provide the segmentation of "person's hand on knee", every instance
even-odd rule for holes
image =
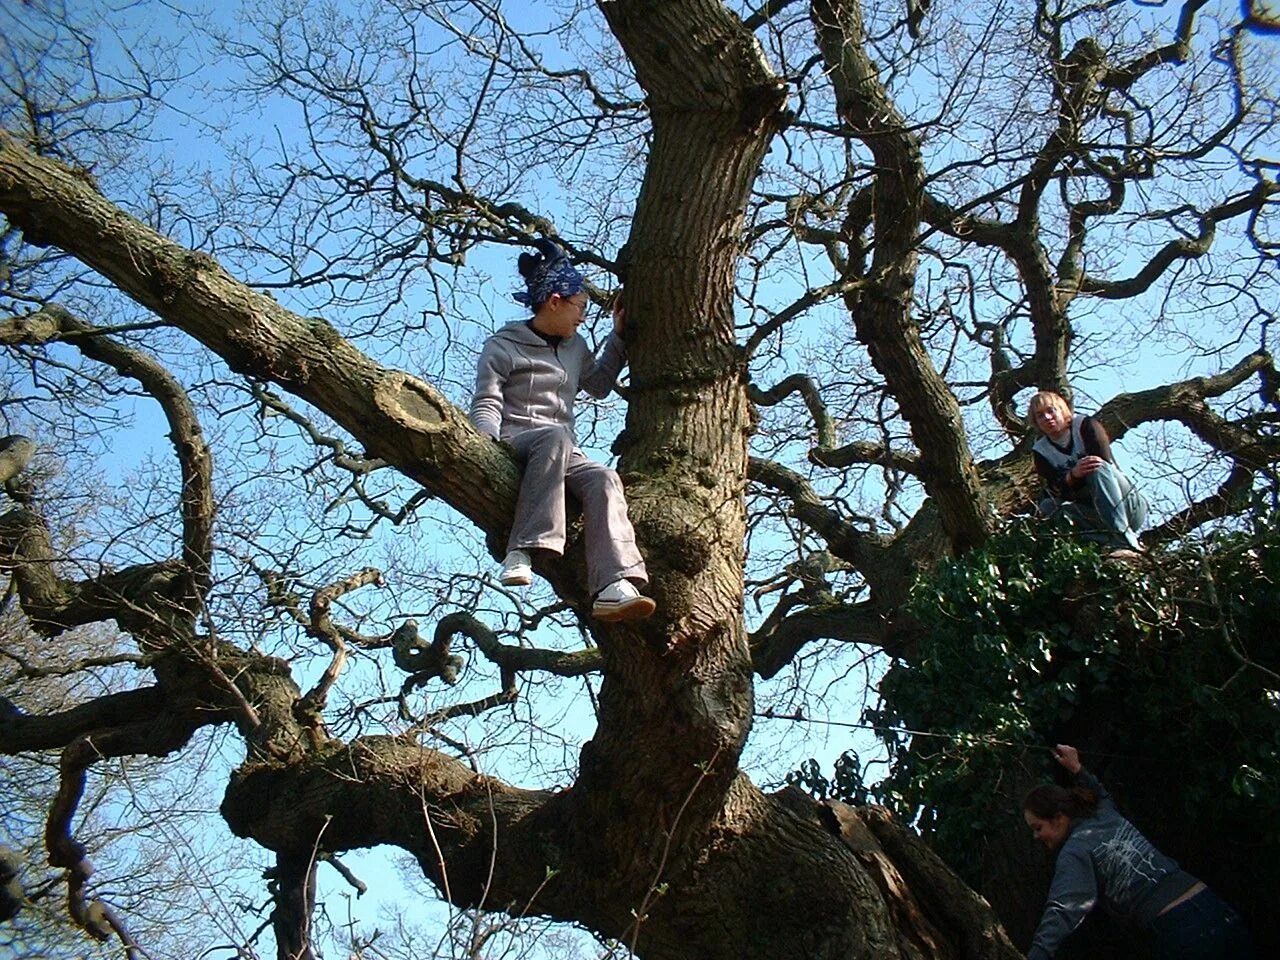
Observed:
[[[1070,477],[1077,480],[1082,480],[1095,473],[1107,464],[1107,460],[1095,455],[1090,455],[1082,458],[1073,466],[1069,472]]]

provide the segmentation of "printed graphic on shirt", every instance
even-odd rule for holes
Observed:
[[[1116,831],[1112,837],[1094,847],[1091,852],[1096,865],[1100,886],[1109,893],[1108,899],[1119,908],[1126,908],[1132,901],[1132,894],[1144,885],[1156,884],[1168,872],[1157,863],[1158,851],[1132,824],[1125,821]]]

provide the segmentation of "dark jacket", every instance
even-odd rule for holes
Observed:
[[[1115,917],[1141,928],[1149,928],[1162,909],[1199,882],[1173,860],[1159,852],[1129,821],[1119,815],[1106,789],[1083,767],[1077,775],[1077,784],[1095,792],[1100,799],[1094,815],[1073,821],[1067,840],[1059,850],[1046,907],[1027,955],[1028,960],[1050,960],[1068,935],[1074,931],[1098,902]]]

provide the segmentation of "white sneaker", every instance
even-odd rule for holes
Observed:
[[[531,557],[527,551],[517,549],[509,551],[503,562],[498,582],[505,586],[529,586],[532,581]]]
[[[653,614],[656,608],[655,601],[640,594],[635,586],[628,579],[621,579],[606,586],[598,595],[593,603],[592,614],[599,620],[606,622],[618,622],[642,620]]]

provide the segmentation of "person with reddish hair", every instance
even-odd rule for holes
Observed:
[[[1061,945],[1099,902],[1107,912],[1143,933],[1150,940],[1155,960],[1252,960],[1254,952],[1240,916],[1204,884],[1154,847],[1116,808],[1104,786],[1082,766],[1076,748],[1060,743],[1053,750],[1057,762],[1075,778],[1072,787],[1044,783],[1032,789],[1023,800],[1023,816],[1035,839],[1056,853],[1055,869],[1045,909],[1027,955],[1028,960],[1051,960]]]

